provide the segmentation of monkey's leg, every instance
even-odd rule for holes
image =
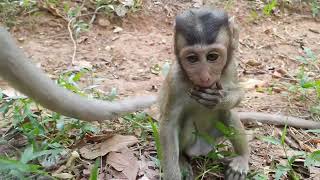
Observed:
[[[182,175],[182,179],[185,180],[194,180],[192,167],[190,163],[188,162],[190,162],[190,158],[185,155],[180,155],[179,162]]]
[[[225,179],[228,180],[244,180],[246,177],[247,172],[249,168],[248,160],[249,158],[249,149],[247,137],[246,137],[244,128],[239,118],[235,112],[231,111],[229,120],[230,126],[234,128],[236,132],[235,131],[235,135],[229,138],[233,146],[235,152],[238,156],[234,158],[231,160],[225,173]]]

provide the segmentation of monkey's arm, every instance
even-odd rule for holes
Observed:
[[[50,110],[60,113],[67,116],[84,120],[91,121],[97,120],[98,121],[105,120],[121,113],[132,112],[149,106],[156,102],[156,97],[151,96],[132,98],[113,102],[109,102],[82,97],[63,88],[57,85],[40,70],[33,65],[27,58],[20,49],[19,50],[7,31],[0,27],[0,77],[7,81],[15,88]]]
[[[247,137],[243,126],[239,118],[235,112],[230,111],[230,117],[226,119],[230,120],[226,123],[230,126],[235,130],[234,134],[230,137],[228,137],[232,144],[235,152],[237,156],[233,158],[229,159],[231,160],[229,164],[227,165],[230,167],[226,172],[226,179],[229,180],[236,179],[233,177],[238,176],[242,177],[238,179],[244,179],[246,174],[249,169],[248,163],[249,157],[249,147]],[[229,113],[224,113],[227,114]]]
[[[160,122],[160,139],[162,150],[162,156],[161,165],[163,169],[164,174],[163,175],[163,179],[166,180],[181,180],[182,178],[179,163],[179,145],[178,134],[179,128],[177,123],[178,119],[178,115],[174,113],[172,109],[171,111],[166,111],[170,113],[169,114],[164,116],[165,117],[161,117]]]

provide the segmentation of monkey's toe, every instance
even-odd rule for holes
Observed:
[[[249,167],[248,168],[248,163],[247,158],[246,158],[239,156],[234,158],[233,158],[231,162],[229,164],[227,169],[225,173],[225,179],[228,180],[244,180],[246,177]]]
[[[242,172],[233,171],[230,167],[225,173],[225,180],[245,180],[246,176],[246,173],[240,173]]]

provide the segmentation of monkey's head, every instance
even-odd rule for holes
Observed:
[[[228,14],[223,11],[208,9],[190,9],[177,16],[175,22],[175,32],[174,39],[175,43],[174,47],[176,56],[182,69],[193,84],[200,87],[209,88],[219,82],[220,78],[232,57],[232,53],[235,47],[234,38],[237,38],[237,33],[235,33],[235,27],[233,24],[233,20],[229,20]]]

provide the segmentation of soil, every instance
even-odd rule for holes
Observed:
[[[165,63],[174,60],[173,47],[173,20],[175,15],[185,9],[193,6],[195,2],[165,2],[152,1],[144,3],[143,9],[107,26],[102,26],[98,22],[106,17],[98,17],[89,31],[81,34],[77,41],[78,45],[74,64],[88,62],[95,68],[94,75],[97,79],[98,88],[108,93],[112,88],[116,88],[120,97],[147,94],[156,94],[163,81],[163,76],[151,73],[150,69],[155,66],[161,66]],[[238,109],[242,111],[258,111],[287,114],[309,118],[308,112],[297,103],[291,104],[285,94],[287,87],[279,85],[287,80],[283,78],[276,78],[277,70],[284,70],[290,75],[296,75],[299,63],[294,59],[304,53],[302,47],[309,47],[320,59],[320,23],[310,16],[310,12],[297,12],[291,11],[283,14],[253,19],[252,10],[260,6],[250,1],[238,0],[228,7],[230,14],[235,16],[241,30],[239,50],[237,57],[239,64],[239,74],[240,80],[244,85],[254,79],[256,83],[247,86],[245,97]],[[24,51],[34,63],[38,65],[53,78],[70,67],[72,59],[73,45],[68,33],[66,21],[43,12],[42,15],[35,18],[31,16],[21,18],[25,23],[12,29],[12,33]],[[251,151],[250,164],[251,169],[262,169],[266,166],[271,166],[271,162],[284,154],[280,147],[269,145],[254,137],[261,135],[275,135],[277,131],[274,126],[264,125],[248,127],[248,134],[253,134],[250,143]],[[262,85],[268,87],[272,85],[277,91],[259,91],[254,87]],[[226,7],[226,3],[206,1],[206,3],[222,8]],[[120,26],[124,30],[118,33],[113,32],[115,26]],[[0,81],[3,88],[4,83]]]

